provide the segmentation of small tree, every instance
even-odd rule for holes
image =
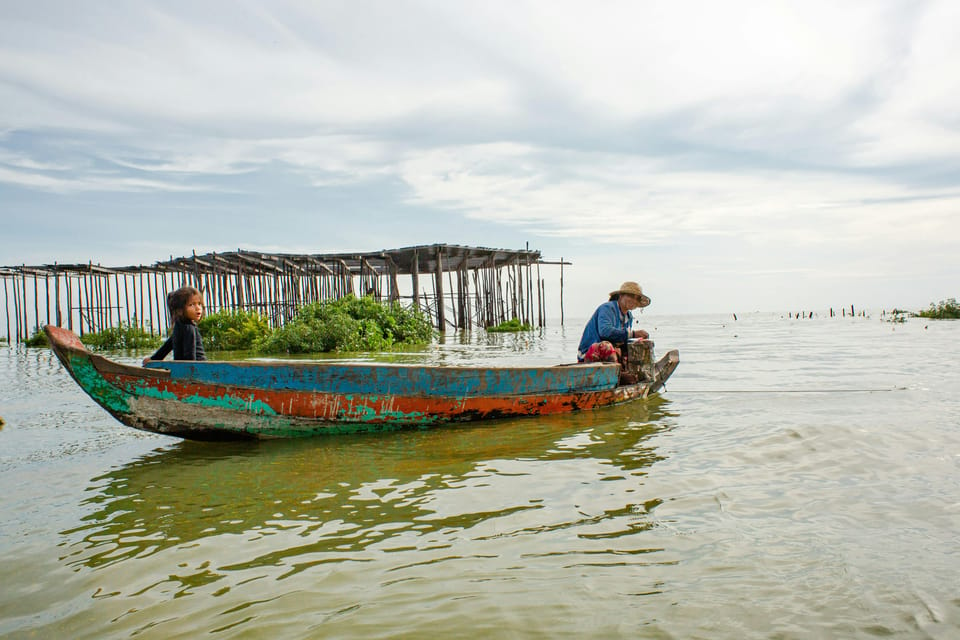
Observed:
[[[918,315],[921,317],[933,319],[960,319],[960,307],[955,298],[951,298],[941,301],[935,305],[931,303],[929,308],[924,311],[920,311]]]

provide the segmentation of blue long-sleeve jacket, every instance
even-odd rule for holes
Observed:
[[[624,320],[617,301],[613,300],[602,304],[597,309],[586,325],[578,349],[578,360],[582,360],[582,356],[592,344],[605,340],[610,342],[616,346],[625,344],[628,340],[633,320],[632,312],[627,312]]]

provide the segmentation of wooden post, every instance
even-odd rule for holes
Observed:
[[[389,291],[389,301],[393,303],[398,301],[400,297],[398,279],[398,269],[396,264],[388,255],[389,280],[390,278]]]
[[[461,329],[465,329],[465,305],[464,286],[461,269],[459,267],[457,270],[457,327]]]
[[[193,269],[195,281],[195,287],[198,289],[202,288],[202,284],[200,276],[196,253],[195,248],[192,252],[193,264]]]
[[[18,281],[16,275],[12,277],[14,300],[14,314],[15,322],[16,340],[18,343],[22,341],[21,334],[22,334],[20,312],[20,304],[18,288]],[[11,337],[11,345],[13,341]]]
[[[468,265],[469,264],[465,261],[463,269],[463,276],[465,284],[465,292],[466,318],[465,328],[469,331],[472,331],[473,319],[473,309],[472,300],[470,294],[470,275]]]
[[[413,301],[413,308],[420,311],[419,280],[419,265],[418,250],[414,250],[411,265],[411,278]]]
[[[534,290],[533,267],[528,254],[527,259],[527,276],[528,290],[527,288],[528,298],[529,322],[532,327],[534,320]],[[537,291],[539,295],[539,283],[536,287]]]
[[[35,321],[34,326],[38,331],[40,326],[39,317],[38,290],[38,276],[35,271],[33,275],[34,283],[34,299]]]
[[[131,320],[129,298],[128,278],[128,274],[124,271],[124,305],[126,312],[127,324],[129,328],[131,325]]]
[[[51,309],[49,293],[50,293],[49,274],[45,272],[45,286],[46,308],[46,324],[51,324]]]
[[[117,327],[123,324],[120,306],[120,299],[119,274],[115,270],[114,275],[115,294],[117,317]]]
[[[498,314],[495,324],[499,324],[509,319],[508,317],[505,298],[503,294],[503,269],[499,266],[496,271],[496,291],[499,304]],[[509,274],[509,265],[507,268]]]
[[[545,308],[546,304],[545,283],[545,279],[540,280],[540,284],[539,291],[540,289],[541,298],[543,301],[541,309],[541,327],[545,327],[547,325],[546,320],[546,310]]]
[[[86,273],[78,275],[78,326],[81,338],[83,336],[84,328],[84,298],[86,298],[88,311],[86,320],[89,327],[89,296],[88,277]],[[80,278],[82,278],[82,283],[81,285]]]
[[[242,260],[238,259],[236,265],[236,287],[233,300],[234,308],[236,310],[243,310],[245,298],[244,283],[244,278],[242,264]]]
[[[4,307],[6,319],[7,335],[8,343],[13,343],[11,328],[9,304],[9,295],[7,278],[3,277],[4,287],[4,297],[5,303]]]
[[[149,317],[148,322],[150,328],[150,332],[154,333],[158,326],[153,324],[153,295],[150,278],[150,273],[146,273],[147,291],[147,297]]]
[[[442,248],[438,245],[436,248],[436,256],[435,283],[437,303],[437,316],[438,330],[443,334],[446,330],[445,309],[444,298],[443,281],[442,277],[443,273],[442,252]]]
[[[70,275],[68,271],[65,275],[65,283],[67,299],[67,322],[69,330],[73,331],[72,297],[72,283]]]
[[[543,281],[541,278],[539,261],[537,264],[537,275],[536,279],[537,285],[537,311],[538,327],[544,327],[544,318],[542,302],[542,293]]]
[[[488,264],[485,270],[486,289],[485,314],[486,312],[485,327],[496,325],[495,316],[496,311],[495,274],[495,253],[491,252],[488,260]]]
[[[171,328],[171,324],[172,320],[170,316],[170,312],[167,307],[166,303],[170,290],[168,284],[167,272],[164,270],[161,280],[163,284],[163,293],[162,298],[164,302],[164,308],[168,310],[163,315],[163,329],[158,333],[162,336],[167,334]]]
[[[109,301],[107,298],[107,289],[106,276],[98,273],[96,277],[97,306],[98,310],[98,325],[96,331],[100,332],[106,328],[108,321],[107,315],[109,312]],[[98,262],[98,267],[101,265]]]

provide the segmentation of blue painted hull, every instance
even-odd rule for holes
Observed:
[[[620,367],[614,364],[588,364],[546,367],[429,367],[400,365],[293,362],[157,362],[144,367],[122,365],[87,351],[72,332],[48,325],[45,330],[55,353],[79,385],[97,402],[123,423],[139,429],[194,439],[259,438],[284,437],[376,430],[476,420],[550,414],[588,409],[635,400],[658,390],[680,361],[677,352],[670,352],[658,364],[656,380],[618,387]]]

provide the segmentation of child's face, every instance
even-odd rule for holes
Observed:
[[[202,296],[194,294],[190,299],[184,309],[184,318],[195,323],[199,322],[203,314],[204,306]]]

